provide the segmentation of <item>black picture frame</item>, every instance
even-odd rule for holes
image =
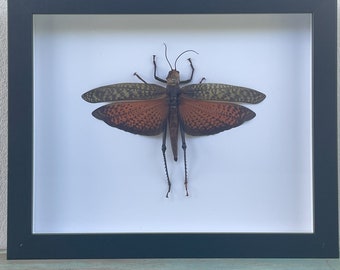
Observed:
[[[9,134],[8,207],[8,259],[107,258],[231,258],[339,258],[338,233],[337,151],[337,16],[337,0],[303,0],[299,1],[255,0],[251,1],[243,0],[236,1],[222,0],[188,0],[161,1],[153,0],[117,0],[113,1],[97,0],[62,0],[58,1],[46,0],[12,0],[8,2],[9,58]],[[313,25],[312,31],[313,87],[313,163],[314,233],[187,233],[91,234],[32,234],[33,138],[33,52],[32,23],[34,14],[239,14],[241,13],[308,13],[312,15]]]

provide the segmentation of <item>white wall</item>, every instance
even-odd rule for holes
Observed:
[[[7,161],[7,0],[0,0],[0,249],[6,248],[7,242],[6,244],[7,238],[6,234],[7,228]],[[339,157],[340,160],[340,154]]]

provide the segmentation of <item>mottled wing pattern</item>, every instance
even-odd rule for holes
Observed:
[[[209,83],[204,83],[200,84],[195,84],[184,86],[181,90],[183,94],[191,98],[203,100],[223,101],[236,102],[242,102],[247,103],[256,104],[262,101],[266,96],[262,93],[253,89],[225,84]]]
[[[255,117],[255,113],[249,109],[243,106],[237,104],[225,102],[219,102],[199,100],[186,97],[181,95],[179,109],[179,114],[180,122],[186,134],[193,135],[193,136],[210,135],[236,127],[249,120]]]
[[[155,84],[135,83],[122,83],[116,84],[108,85],[96,88],[89,91],[83,94],[82,97],[85,101],[92,103],[113,101],[130,100],[146,100],[151,99],[158,98],[165,94],[166,90],[164,87]]]
[[[168,109],[166,96],[164,95],[163,97],[156,99],[141,101],[127,101],[115,102],[101,107],[93,111],[92,115],[98,119],[102,120],[109,125],[131,133],[142,135],[156,135],[162,132],[168,116]]]

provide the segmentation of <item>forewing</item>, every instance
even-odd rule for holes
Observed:
[[[142,101],[129,101],[117,102],[106,105],[99,108],[92,113],[95,118],[105,121],[109,125],[131,133],[142,135],[156,135],[162,132],[166,123],[168,112],[168,108],[166,98],[161,98]]]
[[[180,122],[187,134],[195,136],[208,135],[216,134],[216,133],[236,127],[249,120],[255,117],[255,113],[249,109],[243,106],[237,104],[225,102],[219,102],[199,100],[182,96],[180,100],[179,111]]]
[[[158,98],[165,94],[166,90],[164,87],[155,84],[135,83],[122,83],[116,84],[108,85],[96,88],[89,91],[83,94],[82,97],[85,101],[92,103],[105,102],[111,101],[134,100],[145,100]]]
[[[194,84],[185,86],[181,89],[182,93],[188,97],[196,99],[205,100],[218,101],[241,102],[247,103],[256,104],[260,102],[266,98],[265,94],[253,89],[237,86],[225,84],[207,83],[203,83],[201,84]]]

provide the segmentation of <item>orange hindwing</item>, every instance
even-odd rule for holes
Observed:
[[[227,102],[207,101],[189,98],[181,95],[179,107],[179,113],[180,121],[186,134],[197,136],[217,134],[216,133],[236,127],[249,120],[255,117],[255,113],[246,107],[236,104]]]
[[[109,125],[131,133],[142,135],[156,135],[162,133],[168,116],[168,108],[166,96],[165,96],[161,98],[139,101],[129,101],[115,102],[101,107],[97,109],[92,113],[94,117],[103,121]]]

